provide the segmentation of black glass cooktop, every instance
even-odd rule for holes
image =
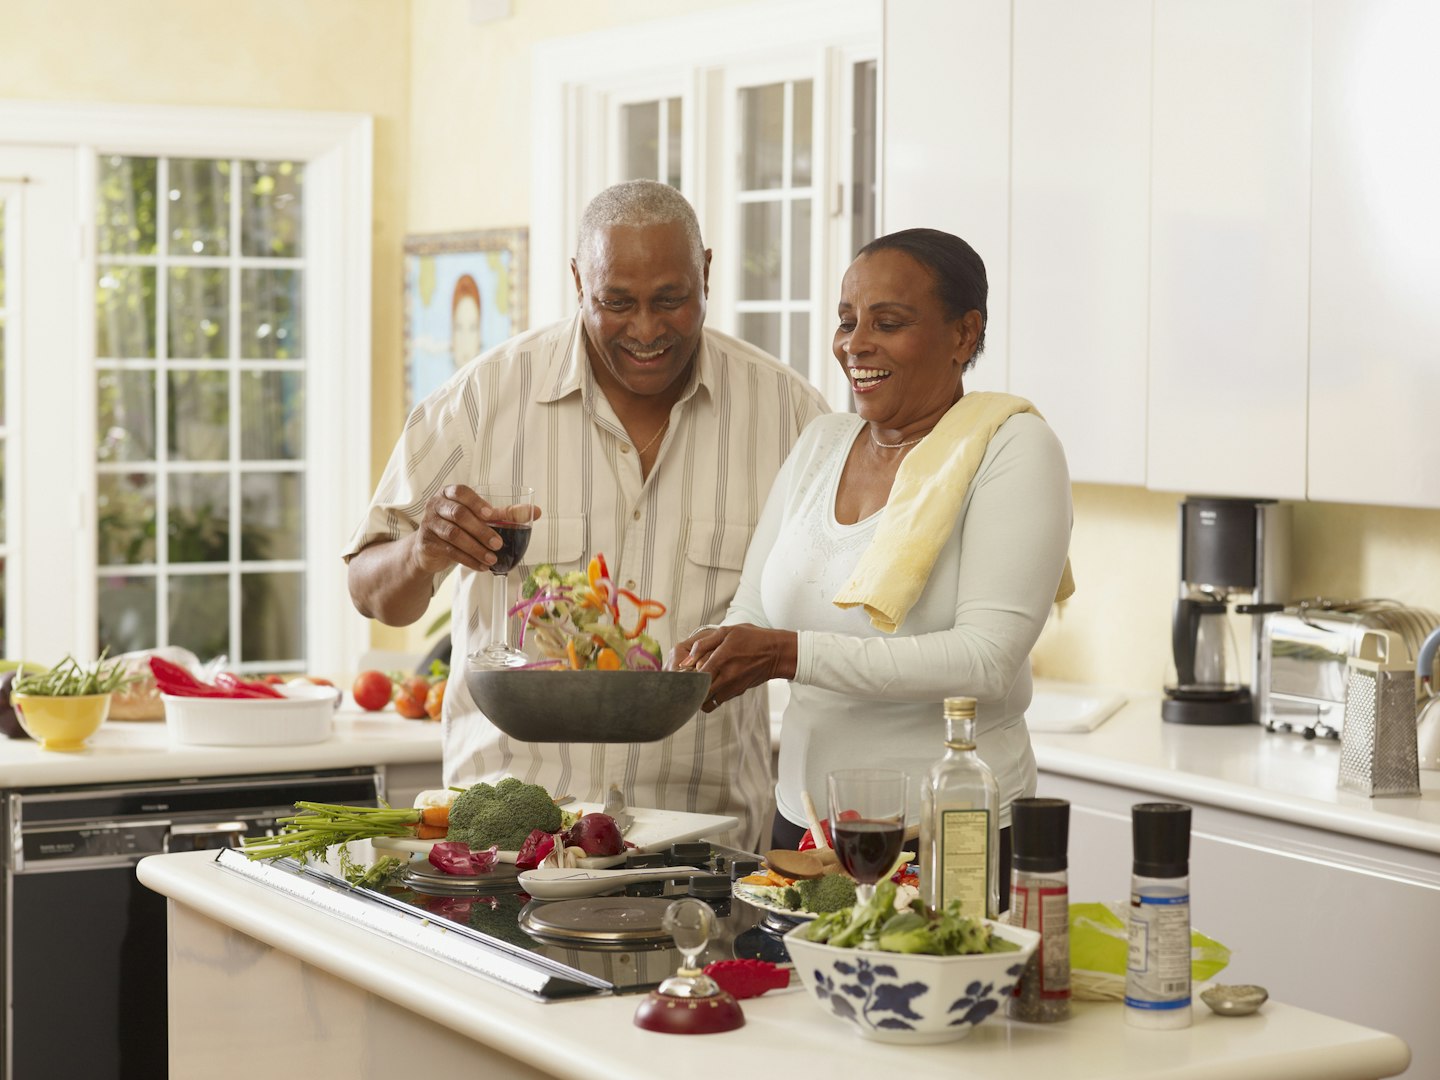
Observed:
[[[731,958],[752,958],[788,963],[781,936],[795,923],[731,897],[731,880],[756,868],[760,856],[701,842],[678,844],[664,852],[629,856],[626,866],[699,866],[708,873],[673,882],[642,882],[605,896],[555,901],[536,900],[521,892],[512,872],[503,871],[474,882],[436,874],[422,855],[413,856],[411,865],[378,887],[353,887],[323,868],[290,862],[253,863],[237,853],[221,853],[220,864],[319,907],[542,1000],[649,991],[675,972],[682,958],[660,926],[665,908],[676,898],[690,895],[707,903],[717,915],[717,931],[702,957],[702,963]]]

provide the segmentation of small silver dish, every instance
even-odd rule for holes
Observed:
[[[1200,993],[1201,1000],[1217,1015],[1230,1017],[1250,1015],[1256,1012],[1268,999],[1268,992],[1265,988],[1255,985],[1228,985],[1216,984],[1207,988]]]

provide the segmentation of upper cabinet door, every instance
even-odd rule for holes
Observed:
[[[1440,508],[1440,140],[1440,73],[1433,60],[1440,34],[1440,7],[1431,0],[1330,0],[1316,7],[1309,474],[1311,499]]]
[[[1018,0],[1014,3],[1010,340],[1011,390],[1035,402],[1060,437],[1075,481],[1144,485],[1146,481],[1146,407],[1152,0]]]
[[[1166,0],[1155,5],[1148,486],[1158,489],[1241,496],[1303,498],[1306,493],[1306,441],[1311,95],[1311,4],[1306,0]]]
[[[1010,6],[987,0],[886,0],[883,77],[882,231],[887,233],[913,227],[937,228],[965,238],[985,262],[989,287],[985,350],[965,380],[966,390],[1008,389],[1008,250],[1010,118]]]

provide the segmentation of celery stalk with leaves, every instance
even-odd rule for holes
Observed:
[[[105,664],[107,650],[89,667],[82,666],[70,654],[50,670],[27,673],[22,666],[12,685],[12,692],[38,697],[63,697],[96,695],[114,692],[121,689],[133,681],[133,676],[127,674],[123,662],[117,661]]]

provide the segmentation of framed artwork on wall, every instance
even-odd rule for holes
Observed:
[[[459,368],[484,351],[526,329],[527,229],[513,228],[411,236],[404,243],[404,321],[406,412],[443,383]]]

